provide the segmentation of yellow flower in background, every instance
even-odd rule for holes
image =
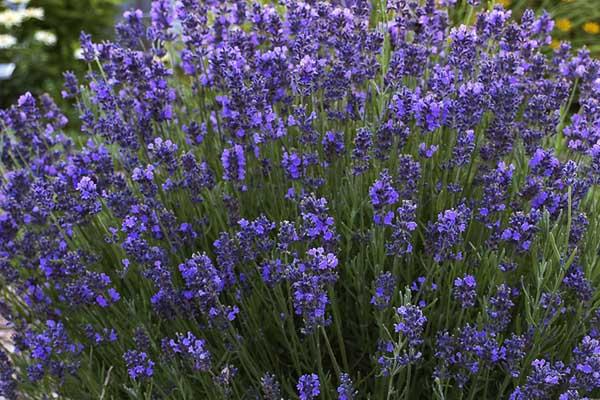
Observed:
[[[567,18],[561,18],[556,21],[556,27],[560,30],[564,32],[570,32],[573,26],[571,21]]]
[[[590,34],[599,34],[600,32],[600,24],[596,22],[586,22],[582,27],[584,31]]]
[[[512,0],[498,0],[497,3],[501,4],[503,7],[508,8],[509,8],[512,3]]]
[[[559,48],[561,43],[558,39],[553,38],[550,44],[550,47],[555,50]]]

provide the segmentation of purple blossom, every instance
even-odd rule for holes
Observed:
[[[396,309],[397,314],[399,317],[399,321],[394,326],[395,332],[400,333],[407,339],[410,347],[414,347],[420,345],[423,341],[422,336],[427,318],[423,315],[422,311],[419,307],[411,305],[403,306]]]
[[[342,373],[340,377],[340,384],[337,389],[338,396],[338,400],[354,400],[358,393],[355,389],[352,381],[350,375],[346,373]]]
[[[13,398],[17,398],[17,383],[13,376],[14,372],[14,369],[8,357],[4,351],[0,349],[0,395],[7,399]]]
[[[361,175],[369,169],[371,159],[370,152],[372,144],[372,132],[367,128],[360,128],[356,133],[354,140],[354,147],[352,151],[353,169],[353,175]]]
[[[147,353],[134,350],[129,350],[123,354],[123,358],[125,361],[128,373],[131,379],[136,380],[146,378],[150,378],[153,376],[155,363],[150,359]]]
[[[327,131],[324,135],[321,143],[323,148],[327,162],[330,163],[334,161],[338,157],[344,153],[345,147],[343,132]]]
[[[576,265],[572,265],[569,269],[566,276],[563,279],[563,285],[570,290],[577,299],[582,302],[589,302],[593,297],[594,293],[594,289],[591,282],[586,278],[583,270],[580,266]]]
[[[336,282],[337,278],[337,271],[338,259],[334,254],[325,252],[324,248],[312,248],[307,251],[307,256],[305,260],[295,260],[287,273],[292,283],[292,296],[293,304],[296,315],[301,316],[304,322],[303,333],[312,333],[317,327],[327,325],[331,322],[326,313],[326,308],[329,303],[329,297],[327,291],[327,286]]]
[[[245,180],[246,174],[246,160],[243,148],[239,145],[234,145],[232,148],[226,149],[222,152],[221,160],[224,171],[223,174],[223,179],[227,181],[241,182]]]
[[[529,250],[537,232],[537,224],[541,217],[541,213],[535,209],[526,214],[519,211],[512,214],[510,218],[508,227],[502,231],[500,240],[513,244],[519,252],[524,252]]]
[[[184,335],[179,333],[176,335],[176,339],[164,339],[164,344],[172,353],[190,361],[195,371],[208,371],[211,367],[211,355],[207,348],[206,340],[198,339],[191,331]]]
[[[437,221],[429,224],[427,231],[428,237],[428,247],[431,253],[435,262],[440,263],[449,260],[461,260],[463,256],[462,252],[457,247],[462,243],[462,234],[466,231],[467,227],[470,210],[463,202],[455,209],[450,209],[439,213]]]
[[[434,371],[434,376],[443,379],[453,379],[459,387],[464,387],[471,377],[476,375],[480,371],[484,370],[502,361],[504,352],[498,345],[494,335],[484,330],[478,330],[474,327],[467,324],[454,335],[450,335],[446,330],[438,333],[435,352],[435,356],[438,361]]]
[[[401,197],[407,199],[411,199],[416,196],[418,188],[418,183],[421,178],[421,167],[419,162],[414,160],[412,156],[403,154],[399,156],[396,182],[396,186]]]
[[[496,168],[483,176],[482,180],[482,184],[484,192],[480,207],[478,210],[480,219],[490,228],[494,228],[497,226],[495,222],[496,215],[503,212],[507,207],[506,200],[508,196],[508,190],[511,183],[513,174],[515,167],[511,164],[507,165],[501,160]]]
[[[421,157],[426,158],[428,159],[433,157],[433,155],[437,152],[439,147],[436,145],[432,145],[428,146],[424,143],[419,144],[419,150],[418,152]]]
[[[119,41],[129,47],[134,48],[139,47],[140,43],[145,37],[145,27],[143,23],[143,18],[144,16],[142,11],[138,9],[134,10],[128,10],[123,13],[123,21],[119,23],[114,27]]]
[[[393,187],[392,184],[392,179],[387,170],[381,172],[379,177],[369,189],[369,193],[372,205],[375,210],[374,220],[377,225],[390,225],[393,217],[393,212],[385,212],[385,207],[394,205],[399,200],[399,195]]]
[[[566,377],[570,370],[560,362],[552,363],[543,359],[536,359],[531,364],[532,369],[527,378],[526,383],[522,386],[518,386],[509,397],[510,400],[539,400],[551,397],[565,381]]]
[[[445,124],[448,113],[448,103],[444,100],[439,100],[432,94],[428,94],[423,97],[414,96],[416,97],[413,106],[413,112],[417,126],[428,132],[432,132],[440,128]],[[430,149],[431,154],[428,158],[436,151]]]
[[[403,200],[402,204],[397,210],[391,223],[392,231],[391,240],[385,243],[386,250],[388,255],[404,256],[413,252],[412,236],[412,232],[417,229],[416,216],[416,204],[409,200]]]
[[[476,290],[477,284],[474,276],[470,275],[466,275],[463,277],[457,277],[454,281],[453,297],[460,303],[462,308],[467,308],[472,307],[475,305],[477,294]]]
[[[558,313],[563,314],[566,312],[563,299],[560,293],[555,293],[543,292],[540,298],[539,304],[542,310],[544,310],[544,315],[543,324],[548,325],[555,317]]]
[[[48,320],[45,325],[45,329],[39,333],[29,330],[25,334],[22,345],[25,349],[29,350],[32,361],[33,361],[27,369],[27,373],[30,381],[35,382],[40,381],[46,374],[51,375],[59,379],[65,378],[65,374],[75,374],[79,366],[79,356],[83,347],[81,344],[73,342],[68,337],[66,329],[63,323],[52,320]]]
[[[600,341],[589,336],[585,336],[573,351],[573,359],[571,363],[571,375],[569,379],[569,387],[576,388],[586,393],[590,393],[600,387]]]
[[[451,164],[458,167],[463,166],[469,163],[473,152],[475,147],[475,135],[473,130],[469,130],[465,132],[458,135],[457,142],[453,150]]]
[[[395,293],[397,281],[397,278],[393,276],[390,272],[386,272],[380,274],[374,281],[375,292],[370,301],[377,309],[381,310],[387,308],[390,304],[391,300]]]
[[[305,374],[300,377],[297,386],[296,386],[300,400],[312,400],[318,397],[320,393],[320,384],[319,377],[315,374]]]
[[[302,230],[307,237],[312,240],[315,240],[319,238],[326,242],[330,242],[336,239],[334,220],[329,214],[326,198],[317,198],[313,195],[308,195],[303,198],[300,203],[300,209],[303,222]]]
[[[261,389],[265,400],[281,400],[282,397],[281,392],[281,387],[274,374],[266,373],[261,379]]]
[[[302,176],[302,158],[296,153],[292,153],[284,152],[282,160],[282,166],[285,170],[289,178],[297,180]]]
[[[490,319],[489,326],[490,330],[497,332],[501,332],[505,330],[510,323],[512,310],[515,305],[513,299],[518,296],[519,293],[517,289],[512,288],[506,284],[502,284],[497,287],[497,293],[489,299],[489,305],[486,311]]]
[[[214,318],[224,312],[221,305],[219,298],[220,293],[224,290],[226,282],[221,273],[214,266],[210,258],[205,254],[198,254],[179,265],[179,270],[186,286],[182,292],[183,298],[189,301],[193,301],[197,308],[210,319]]]

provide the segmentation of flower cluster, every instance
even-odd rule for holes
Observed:
[[[553,52],[548,49],[552,19],[526,10],[517,22],[508,11],[475,1],[393,0],[386,4],[361,0],[250,2],[243,0],[154,0],[148,16],[136,9],[124,14],[115,42],[94,43],[88,34],[80,38],[89,72],[80,84],[75,74],[65,74],[65,98],[76,103],[76,112],[63,113],[48,96],[23,95],[14,106],[0,111],[0,252],[1,314],[14,332],[15,352],[0,352],[0,394],[10,398],[16,390],[36,399],[55,392],[64,398],[299,398],[432,398],[477,398],[489,394],[517,399],[580,398],[598,393],[599,324],[597,259],[598,225],[600,63],[583,50],[574,55],[566,45]],[[71,124],[66,116],[77,113],[79,120]]]

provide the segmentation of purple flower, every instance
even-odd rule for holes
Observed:
[[[496,228],[497,224],[495,223],[496,215],[500,214],[507,208],[506,199],[508,195],[508,190],[512,180],[513,173],[515,168],[513,164],[507,165],[501,160],[496,168],[483,176],[482,180],[483,192],[483,196],[479,210],[479,219],[486,223],[486,226],[491,229]]]
[[[420,345],[423,341],[422,336],[427,319],[423,314],[421,308],[409,304],[409,305],[399,307],[396,310],[399,320],[394,326],[395,332],[400,333],[407,339],[410,347],[414,347]]]
[[[97,191],[97,187],[94,181],[90,177],[84,176],[79,182],[76,189],[80,192],[83,200],[91,200],[95,199],[98,195]]]
[[[80,93],[80,86],[76,76],[72,71],[63,72],[63,76],[65,80],[64,84],[64,88],[61,92],[62,97],[65,99],[72,99],[77,97]]]
[[[152,377],[154,373],[154,367],[155,363],[148,357],[147,353],[134,350],[129,350],[123,354],[123,358],[125,361],[128,372],[131,379],[135,380]]]
[[[36,333],[31,330],[26,331],[23,340],[22,347],[29,350],[33,363],[26,369],[30,382],[36,382],[42,379],[48,374],[60,379],[64,378],[65,373],[71,374],[75,374],[79,366],[79,356],[82,350],[83,346],[78,343],[71,342],[69,338],[65,327],[62,322],[58,322],[54,320],[48,320],[45,325],[45,329],[40,333]]]
[[[281,392],[281,388],[279,383],[274,375],[270,373],[266,373],[261,379],[261,388],[263,395],[264,400],[281,400],[282,398]]]
[[[416,123],[417,126],[428,132],[432,132],[441,127],[445,124],[448,113],[448,105],[446,100],[438,100],[434,94],[428,94],[423,97],[415,95],[415,100],[413,104],[413,111]],[[434,149],[430,148],[428,152],[425,152],[430,156],[424,155],[429,159],[437,149],[436,145]],[[423,143],[423,148],[425,151],[425,146]]]
[[[386,250],[388,255],[402,256],[413,252],[412,236],[412,232],[417,229],[416,216],[416,204],[409,200],[403,200],[402,205],[396,210],[396,214],[393,215],[394,219],[390,223],[392,230],[391,240],[385,243]]]
[[[537,224],[541,217],[541,213],[535,209],[526,214],[520,211],[512,214],[509,221],[508,227],[501,232],[501,240],[515,245],[519,252],[524,252],[528,251],[535,237],[535,233],[538,231]]]
[[[396,182],[396,186],[401,197],[407,199],[412,199],[417,195],[418,183],[421,177],[421,167],[418,161],[415,161],[412,156],[403,154],[399,156]]]
[[[369,194],[371,199],[371,203],[375,211],[374,220],[377,225],[390,225],[392,221],[391,220],[393,216],[393,212],[385,212],[385,207],[393,205],[398,201],[399,195],[393,187],[392,184],[392,179],[387,170],[381,172],[378,180],[376,180],[369,190]]]
[[[144,40],[146,30],[142,20],[144,16],[142,11],[138,9],[134,10],[128,10],[123,13],[123,21],[119,23],[114,27],[117,34],[118,40],[127,46],[133,48],[139,47],[140,41]]]
[[[148,33],[151,38],[155,40],[173,40],[174,36],[168,32],[171,28],[173,23],[173,12],[171,2],[167,0],[158,0],[152,2],[152,5],[150,13],[151,21],[151,26]]]
[[[232,148],[226,149],[222,152],[221,160],[224,171],[223,174],[223,179],[227,181],[241,182],[245,180],[246,174],[246,160],[243,148],[239,145],[234,145]]]
[[[156,137],[147,147],[152,156],[154,161],[159,164],[165,164],[170,173],[173,174],[177,168],[177,157],[178,146],[170,140],[164,140],[160,137]]]
[[[209,371],[211,367],[211,355],[207,348],[206,340],[198,339],[191,331],[184,335],[179,333],[176,335],[176,339],[164,339],[163,345],[172,353],[190,361],[195,371]]]
[[[353,168],[353,175],[361,175],[369,169],[371,159],[370,152],[372,144],[372,132],[367,128],[360,128],[356,133],[354,140],[354,147],[352,152]]]
[[[293,152],[292,153],[284,152],[281,164],[289,178],[295,180],[300,179],[303,173],[302,166],[302,159],[297,153]]]
[[[179,270],[185,284],[185,288],[182,291],[183,298],[194,303],[198,310],[210,319],[216,318],[217,316],[222,315],[225,311],[219,300],[220,293],[224,290],[226,282],[220,271],[215,268],[210,258],[205,254],[198,254],[179,265]]]
[[[327,131],[324,135],[321,143],[324,151],[327,162],[330,163],[334,161],[334,159],[342,155],[345,149],[344,137],[342,132]]]
[[[428,146],[424,143],[420,143],[418,152],[421,157],[426,158],[428,159],[433,157],[433,155],[437,152],[438,148],[438,146],[436,145],[432,145]]]
[[[297,388],[300,400],[312,400],[319,396],[320,392],[320,384],[319,377],[315,374],[305,374],[300,377],[298,383],[296,387]]]
[[[350,375],[346,373],[342,373],[340,376],[340,384],[337,389],[338,396],[338,400],[354,400],[358,393],[355,389],[352,381]]]
[[[0,349],[0,395],[7,399],[18,398],[16,390],[17,388],[17,383],[13,376],[15,371],[8,357],[4,351]]]
[[[377,309],[381,310],[387,308],[390,304],[391,300],[395,293],[396,288],[397,278],[393,276],[390,272],[386,272],[380,274],[374,281],[375,292],[370,301]]]
[[[591,282],[586,278],[583,270],[580,266],[576,265],[572,265],[563,280],[563,285],[570,290],[577,299],[582,302],[589,302],[593,297],[594,293],[594,289]]]
[[[465,275],[463,278],[459,277],[454,280],[454,284],[453,295],[456,300],[460,303],[462,308],[467,308],[475,306],[476,298],[477,294],[476,289],[477,284],[474,276],[470,275]]]
[[[452,158],[450,163],[454,166],[460,167],[465,165],[469,163],[473,152],[475,147],[475,135],[473,130],[468,130],[463,133],[459,134],[457,138],[457,142],[453,150]]]
[[[484,330],[478,330],[474,327],[467,324],[454,335],[450,335],[447,331],[438,332],[438,336],[435,351],[435,356],[438,361],[434,371],[434,376],[443,379],[454,379],[459,387],[464,387],[471,377],[503,361],[505,350],[498,345],[494,335]]]
[[[296,315],[302,316],[304,322],[303,333],[312,333],[317,327],[326,325],[330,323],[330,319],[326,314],[326,308],[329,303],[329,299],[327,291],[327,285],[335,283],[337,279],[337,271],[338,259],[334,254],[325,252],[324,248],[312,248],[307,251],[307,256],[306,260],[294,260],[287,273],[289,278],[292,282],[292,296],[293,304]]]
[[[554,365],[550,362],[543,359],[536,359],[531,364],[532,369],[527,378],[525,385],[517,387],[509,397],[510,400],[539,400],[552,398],[559,386],[565,382],[566,377],[569,372],[569,368],[565,367],[563,363],[557,361]]]
[[[456,248],[462,243],[462,234],[466,231],[467,227],[470,210],[463,202],[455,209],[450,209],[438,214],[437,222],[429,224],[427,231],[428,241],[428,247],[431,253],[435,262],[440,263],[449,260],[461,260],[463,257],[462,252]]]
[[[505,330],[511,321],[511,316],[512,310],[515,305],[513,299],[518,296],[519,293],[517,289],[512,288],[506,284],[502,284],[497,287],[496,295],[490,298],[488,307],[486,311],[490,319],[489,326],[493,332],[501,332]]]
[[[557,314],[558,313],[563,314],[567,311],[563,304],[564,303],[562,297],[559,293],[553,293],[545,292],[541,295],[539,303],[540,307],[544,310],[544,319],[543,321],[544,325],[548,325]]]
[[[300,209],[303,222],[302,230],[307,237],[312,240],[320,238],[326,242],[330,242],[336,239],[334,220],[329,214],[326,198],[317,198],[313,195],[308,195],[303,198],[300,203]]]

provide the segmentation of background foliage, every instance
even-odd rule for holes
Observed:
[[[57,95],[63,79],[61,74],[67,70],[74,70],[81,74],[86,68],[85,64],[75,59],[79,45],[79,34],[84,30],[100,40],[112,36],[115,17],[120,9],[121,0],[31,0],[27,6],[29,8],[43,8],[44,18],[28,18],[17,26],[6,27],[0,17],[0,34],[9,34],[17,38],[17,44],[8,49],[0,49],[0,63],[14,62],[17,66],[11,78],[0,82],[0,107],[5,107],[15,102],[18,96],[27,91],[37,94],[48,92]],[[56,44],[47,45],[35,39],[35,33],[41,30],[51,32],[56,36]],[[0,4],[0,11],[17,7],[7,0]]]

